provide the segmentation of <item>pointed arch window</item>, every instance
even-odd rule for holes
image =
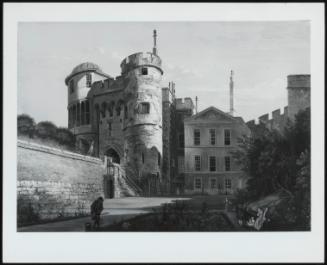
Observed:
[[[81,125],[84,125],[85,123],[85,104],[83,101],[81,104]]]
[[[79,103],[77,103],[77,120],[76,125],[79,126],[80,126],[81,120],[81,104]]]
[[[89,102],[90,101],[86,100],[85,105],[85,117],[86,121],[85,119],[86,124],[90,124],[90,111]]]

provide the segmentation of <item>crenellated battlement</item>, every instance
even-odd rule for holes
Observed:
[[[123,75],[132,70],[141,66],[151,66],[157,68],[163,75],[163,71],[161,68],[161,58],[158,56],[152,53],[148,52],[140,52],[131,55],[127,57],[122,61],[120,66],[121,68],[122,75]]]
[[[267,113],[263,115],[262,115],[256,120],[254,119],[247,122],[246,123],[249,128],[253,126],[261,124],[265,124],[269,129],[275,129],[280,130],[284,128],[288,119],[288,108],[287,106],[283,108],[283,113],[281,113],[281,109],[277,109],[273,111],[271,112],[273,113]]]
[[[309,75],[288,75],[287,78],[288,88],[305,88],[310,89],[311,76]]]
[[[115,78],[110,78],[103,80],[96,81],[92,84],[92,88],[91,91],[93,94],[97,94],[97,91],[106,90],[114,90],[121,89],[123,86],[124,79],[122,76],[118,76],[114,79]]]

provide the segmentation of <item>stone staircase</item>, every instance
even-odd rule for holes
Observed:
[[[129,177],[127,175],[124,168],[120,165],[115,163],[112,163],[116,169],[115,171],[116,173],[115,180],[116,178],[115,193],[120,197],[130,197],[141,196],[143,192],[139,185],[132,179]]]

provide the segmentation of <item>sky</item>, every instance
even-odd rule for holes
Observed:
[[[306,21],[295,21],[291,22],[123,22],[39,22],[21,22],[18,26],[18,114],[25,113],[33,117],[36,122],[48,120],[59,126],[67,127],[67,89],[64,80],[76,65],[88,61],[98,64],[103,71],[114,77],[120,75],[120,62],[132,53],[152,51],[153,42],[152,35],[153,28],[157,30],[157,42],[158,54],[162,59],[164,75],[162,85],[166,87],[171,80],[176,83],[176,97],[198,97],[198,112],[212,105],[223,111],[229,111],[229,83],[230,71],[234,70],[234,102],[235,116],[241,116],[246,121],[257,118],[287,105],[287,75],[296,74],[310,74],[310,24]]]

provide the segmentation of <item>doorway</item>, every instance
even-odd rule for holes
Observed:
[[[106,153],[106,157],[107,156],[111,158],[112,158],[112,162],[115,163],[120,164],[120,157],[118,153],[112,148],[109,148]]]

